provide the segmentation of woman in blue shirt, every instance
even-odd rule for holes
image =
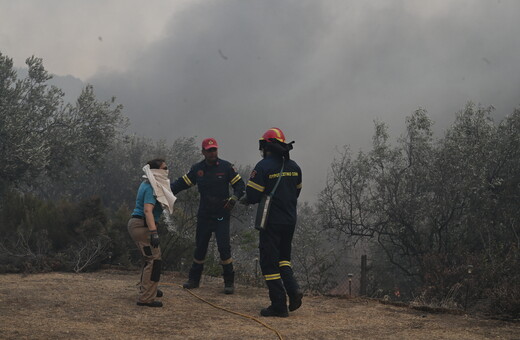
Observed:
[[[132,238],[140,250],[145,262],[142,270],[137,305],[141,306],[156,307],[162,307],[163,303],[154,299],[163,295],[162,291],[158,290],[158,285],[161,272],[161,253],[157,228],[159,218],[163,210],[161,203],[159,203],[154,195],[154,191],[149,181],[145,180],[141,184],[138,190],[136,200],[136,205],[131,218],[128,223],[128,230]],[[151,169],[157,169],[167,171],[167,166],[164,159],[155,159],[147,162]]]

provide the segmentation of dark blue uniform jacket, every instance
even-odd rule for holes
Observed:
[[[302,186],[302,175],[301,170],[297,163],[291,160],[286,160],[281,180],[273,196],[267,222],[273,224],[284,224],[295,225],[297,216],[297,202]],[[252,204],[260,202],[262,195],[270,193],[278,180],[282,164],[282,158],[273,155],[265,158],[259,162],[257,164],[252,172],[247,185],[246,191],[248,203]]]
[[[236,172],[231,163],[222,159],[218,159],[216,165],[208,165],[205,160],[198,163],[194,164],[188,173],[178,178],[171,186],[172,192],[175,194],[192,186],[197,185],[200,196],[200,200],[198,214],[199,217],[215,218],[224,218],[229,219],[231,213],[223,208],[226,201],[230,196],[229,191],[229,184],[233,187],[233,194],[238,198],[242,197],[244,193],[245,185],[240,175]]]

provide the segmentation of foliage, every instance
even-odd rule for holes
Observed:
[[[325,293],[338,283],[334,280],[340,255],[335,250],[331,245],[332,241],[327,238],[328,234],[316,225],[316,212],[313,207],[306,203],[299,206],[297,227],[295,233],[293,244],[293,261],[294,270],[298,278],[302,289],[311,292]]]
[[[332,162],[329,177],[317,205],[300,204],[298,223],[294,238],[293,265],[304,290],[325,293],[340,280],[336,270],[348,261],[338,252],[340,241],[350,245],[369,238],[372,249],[369,294],[390,294],[398,289],[404,297],[444,306],[472,307],[491,313],[518,317],[520,302],[520,231],[520,109],[497,124],[492,119],[492,109],[468,103],[442,137],[434,140],[432,122],[425,110],[419,109],[406,119],[406,133],[393,144],[385,123],[376,121],[371,151],[354,153],[346,146]],[[126,229],[142,174],[141,168],[148,159],[160,157],[167,159],[172,181],[184,174],[201,156],[194,138],[178,138],[171,143],[126,134],[127,120],[116,100],[98,101],[91,85],[86,86],[74,104],[65,104],[61,90],[46,83],[51,77],[44,68],[41,58],[27,58],[28,75],[21,80],[13,68],[12,60],[0,53],[0,212],[2,239],[0,243],[0,272],[27,272],[52,270],[91,271],[103,264],[135,266],[141,257]],[[192,259],[198,202],[198,190],[192,189],[180,193],[172,216],[165,216],[159,229],[164,261],[168,269],[187,271]],[[233,210],[231,239],[238,279],[248,283],[262,283],[258,265],[258,233],[251,227],[255,208],[238,206]],[[205,274],[220,275],[219,256],[213,243],[208,254]],[[247,180],[251,167],[239,165],[238,172]],[[468,275],[469,264],[475,269]]]
[[[474,278],[481,282],[475,295],[483,299],[494,299],[491,293],[500,290],[495,285],[499,278],[506,277],[508,281],[520,279],[518,248],[520,231],[518,206],[520,195],[519,177],[520,157],[520,111],[516,110],[502,122],[495,124],[491,118],[492,108],[482,108],[470,103],[457,116],[455,122],[438,141],[433,141],[432,122],[423,109],[416,110],[406,121],[407,131],[394,147],[390,143],[385,123],[376,122],[372,151],[354,156],[347,147],[332,164],[326,187],[321,194],[321,206],[327,227],[352,239],[368,237],[375,239],[387,258],[419,291],[428,292],[432,299],[441,299],[454,291],[454,287],[466,283],[467,265],[478,267]],[[483,281],[490,272],[498,274],[493,280]],[[464,298],[460,294],[455,298],[461,306]],[[506,261],[506,268],[517,270],[498,270]]]
[[[114,104],[114,99],[108,102],[100,102],[95,98],[92,85],[87,86],[82,92],[75,105],[64,104],[63,92],[54,86],[48,86],[47,81],[53,77],[43,68],[42,59],[33,57],[27,59],[28,75],[25,79],[18,79],[12,60],[0,53],[0,156],[3,160],[0,169],[1,186],[14,185],[21,187],[30,187],[35,185],[37,181],[52,179],[62,182],[72,181],[79,175],[71,173],[71,169],[80,170],[82,174],[87,173],[97,166],[102,160],[102,156],[112,144],[117,135],[126,125],[126,120],[121,115],[122,106]],[[55,194],[52,184],[39,193]]]
[[[0,225],[0,232],[5,236],[0,243],[0,271],[33,271],[66,270],[81,264],[78,268],[85,269],[93,269],[105,259],[106,254],[103,250],[107,247],[100,248],[95,254],[90,254],[88,262],[84,263],[82,257],[85,252],[85,244],[89,244],[94,239],[104,237],[108,220],[98,198],[93,198],[77,203],[70,203],[66,201],[52,202],[42,200],[30,194],[22,194],[11,190],[6,196],[0,211],[0,219],[5,222]]]

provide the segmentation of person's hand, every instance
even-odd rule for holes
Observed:
[[[238,199],[239,198],[234,195],[231,195],[226,201],[224,205],[224,209],[228,210],[226,211],[231,211],[234,207]]]
[[[155,231],[151,231],[150,239],[150,243],[154,248],[158,248],[158,247],[160,243],[158,234],[157,230],[153,230]]]

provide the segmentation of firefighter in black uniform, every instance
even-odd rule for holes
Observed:
[[[245,185],[241,177],[229,162],[218,158],[218,144],[214,138],[206,138],[202,143],[202,153],[206,159],[193,165],[188,173],[181,177],[171,184],[171,191],[175,194],[197,184],[200,195],[200,200],[197,218],[196,237],[196,246],[192,265],[189,274],[189,280],[182,286],[187,289],[198,288],[207,251],[209,241],[213,232],[215,233],[217,245],[221,260],[226,294],[234,294],[234,273],[231,253],[230,238],[230,213],[237,201],[244,195]],[[233,196],[229,194],[229,184],[233,187]]]
[[[271,316],[288,317],[286,293],[289,298],[289,311],[293,311],[301,307],[303,295],[295,278],[291,266],[291,246],[297,218],[297,202],[302,186],[302,175],[300,167],[289,158],[289,152],[292,148],[292,143],[286,144],[283,132],[277,128],[272,128],[265,133],[259,141],[261,150],[264,158],[257,164],[252,172],[246,188],[246,196],[241,202],[248,204],[260,203],[263,195],[269,194],[275,186],[281,173],[281,178],[273,196],[265,229],[260,230],[259,240],[260,260],[261,269],[268,287],[271,305],[260,312],[261,316]],[[283,173],[280,172],[283,164]]]

